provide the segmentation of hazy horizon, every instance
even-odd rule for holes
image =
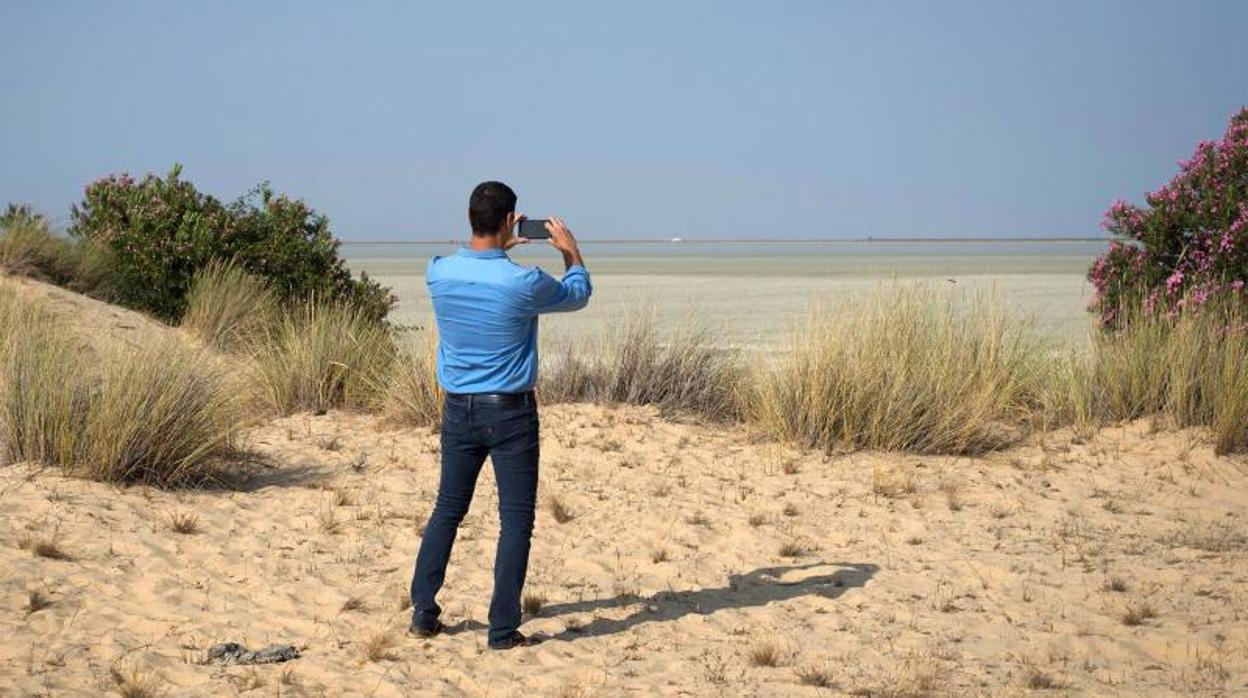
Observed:
[[[1220,0],[1199,2],[899,3],[863,5],[806,1],[777,4],[640,2],[616,7],[570,3],[439,5],[221,2],[208,5],[135,1],[104,4],[0,0],[0,202],[29,202],[62,226],[86,183],[113,172],[164,174],[175,162],[200,189],[229,201],[264,180],[327,214],[342,240],[442,240],[464,235],[467,192],[480,180],[498,178],[513,184],[529,216],[562,215],[584,239],[892,238],[1097,237],[1101,213],[1118,197],[1136,200],[1168,179],[1200,140],[1219,137],[1230,115],[1248,99],[1248,3]]]

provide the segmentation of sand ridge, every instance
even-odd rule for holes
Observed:
[[[455,550],[442,601],[451,633],[428,641],[407,637],[404,601],[411,565],[436,487],[437,437],[427,429],[390,429],[371,417],[337,412],[284,418],[248,432],[246,444],[268,468],[240,490],[169,492],[72,480],[25,464],[0,468],[0,601],[9,612],[0,617],[0,687],[17,695],[101,693],[114,687],[113,670],[134,671],[170,695],[825,695],[829,690],[800,683],[826,679],[833,693],[1018,695],[1045,684],[1082,694],[1152,695],[1233,693],[1248,688],[1247,488],[1244,460],[1215,457],[1199,431],[1167,431],[1147,420],[1107,430],[1086,441],[1068,432],[1049,433],[1024,446],[976,459],[872,453],[820,454],[757,440],[745,430],[674,422],[648,408],[557,404],[543,408],[542,497],[526,594],[543,601],[523,629],[552,638],[538,647],[505,653],[486,652],[483,635],[497,527],[493,478],[487,465]],[[255,647],[285,641],[300,646],[303,657],[287,664],[231,668],[200,664],[209,645],[230,639]],[[30,552],[34,541],[51,540],[71,559],[49,559]],[[51,605],[29,613],[30,591],[38,591]],[[194,520],[194,533],[173,532],[174,517]],[[562,524],[553,517],[552,496],[566,511]]]

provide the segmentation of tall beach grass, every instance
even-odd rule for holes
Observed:
[[[683,412],[718,421],[740,418],[743,413],[744,390],[748,381],[748,375],[738,353],[715,346],[711,333],[694,322],[665,337],[659,333],[655,313],[642,309],[627,315],[619,326],[606,330],[595,342],[557,345],[540,374],[539,391],[542,401],[553,402],[596,401],[655,405],[667,412]]]
[[[756,377],[751,415],[768,434],[809,447],[829,449],[839,447],[915,451],[925,453],[975,453],[1002,446],[1017,438],[1041,393],[1039,366],[1046,350],[1025,324],[1014,320],[999,304],[982,295],[959,301],[929,288],[913,287],[878,293],[869,299],[815,311],[805,329],[796,333],[791,346],[774,367],[764,368]]]
[[[187,347],[175,337],[138,347],[116,344],[96,348],[95,362],[84,362],[79,339],[34,306],[7,295],[0,295],[0,327],[5,335],[0,349],[0,447],[4,462],[31,461],[59,467],[65,474],[110,482],[176,486],[205,482],[229,455],[242,422],[241,409],[218,364],[202,352]]]
[[[264,280],[248,273],[235,263],[213,261],[194,275],[188,295],[187,309],[180,323],[208,345],[224,351],[243,352],[255,346],[279,316],[280,308],[277,296]]]
[[[270,328],[252,353],[251,382],[260,408],[280,415],[302,410],[322,412],[332,408],[368,409],[378,405],[394,368],[397,351],[391,329],[385,324],[371,319],[359,309],[345,304],[312,299],[285,312]]]

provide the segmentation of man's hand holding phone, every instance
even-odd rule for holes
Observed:
[[[575,237],[560,218],[540,219],[528,220],[521,214],[516,218],[517,232],[508,243],[507,247],[527,243],[534,239],[547,239],[551,246],[560,251],[564,258],[565,266],[584,265]]]
[[[556,217],[551,217],[544,226],[549,235],[549,243],[563,254],[566,267],[583,264],[577,243],[572,233],[566,226],[562,220]]]

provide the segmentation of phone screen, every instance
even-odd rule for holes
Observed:
[[[525,219],[520,222],[517,233],[519,237],[531,239],[546,239],[550,237],[549,231],[546,230],[545,225],[548,219]]]

